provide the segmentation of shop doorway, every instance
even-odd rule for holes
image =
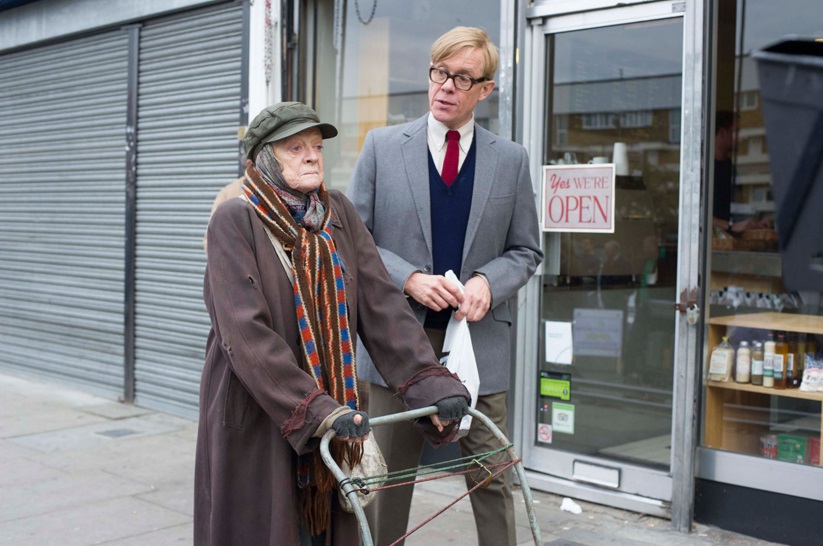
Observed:
[[[688,447],[673,445],[675,394],[677,330],[680,320],[674,306],[682,289],[677,267],[681,251],[681,155],[684,24],[679,3],[661,2],[544,18],[533,38],[535,58],[534,93],[529,100],[534,112],[541,112],[542,130],[533,130],[529,153],[543,166],[583,166],[614,164],[615,184],[607,199],[613,200],[613,228],[610,232],[556,231],[543,233],[545,258],[541,279],[536,373],[525,412],[524,453],[527,468],[556,481],[551,489],[562,492],[564,487],[589,491],[588,498],[598,501],[598,491],[625,499],[616,504],[643,512],[668,515],[673,497],[673,453]],[[566,349],[571,353],[571,364],[561,353]]]

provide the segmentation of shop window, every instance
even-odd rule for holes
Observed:
[[[752,111],[757,109],[759,105],[759,96],[757,92],[753,91],[749,91],[740,93],[739,98],[739,107],[741,111]]]
[[[632,112],[612,113],[596,113],[584,114],[582,117],[582,127],[586,130],[595,130],[614,129],[619,127],[626,128],[634,128],[651,127],[653,120],[653,113],[650,111],[636,111]]]
[[[346,2],[315,2],[313,6],[317,13],[316,58],[312,79],[313,96],[306,98],[315,105],[321,118],[330,120],[340,129],[340,135],[326,143],[324,155],[327,187],[345,190],[367,132],[371,129],[413,121],[428,112],[428,71],[431,45],[443,33],[456,26],[477,26],[485,29],[500,49],[501,3],[464,0],[437,3],[396,0],[358,0]],[[496,87],[492,94],[476,107],[476,123],[495,132],[499,129],[499,91]],[[499,73],[494,78],[500,86]]]
[[[620,126],[624,128],[636,128],[651,127],[653,118],[652,112],[647,110],[648,111],[638,111],[621,113],[619,118],[620,120]]]
[[[618,116],[611,113],[593,113],[591,114],[584,114],[582,117],[582,127],[586,130],[595,130],[612,129],[617,127],[617,122]]]
[[[681,141],[681,109],[673,109],[669,111],[669,142],[673,144],[679,144]]]
[[[791,2],[791,7],[768,0],[749,0],[742,2],[718,1],[717,56],[713,61],[716,76],[713,149],[715,153],[713,181],[712,239],[709,260],[707,343],[703,373],[704,383],[703,446],[714,449],[791,464],[819,466],[823,393],[819,379],[823,374],[823,299],[820,292],[798,289],[787,275],[792,269],[779,245],[772,186],[777,159],[769,153],[768,140],[782,138],[769,133],[764,123],[757,62],[751,54],[789,35],[820,36],[819,3],[811,1]],[[819,233],[794,233],[802,240],[819,237]],[[795,135],[797,148],[805,145],[800,135]]]
[[[569,143],[568,115],[558,115],[555,121],[555,140],[558,146],[563,146]]]
[[[547,39],[548,74],[547,107],[544,125],[565,138],[547,142],[542,162],[560,166],[557,172],[575,173],[601,163],[614,163],[615,174],[613,222],[611,230],[592,229],[594,217],[577,214],[556,195],[549,199],[550,220],[559,223],[581,220],[581,224],[546,231],[543,236],[547,257],[543,261],[539,371],[540,388],[534,409],[540,432],[535,439],[541,448],[668,470],[671,462],[675,319],[671,304],[677,298],[680,174],[680,146],[670,144],[668,126],[669,113],[682,108],[683,23],[680,17],[641,25],[624,24],[559,33]],[[568,340],[561,343],[548,342],[549,337]]]

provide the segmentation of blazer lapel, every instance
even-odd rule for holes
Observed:
[[[467,262],[466,258],[477,232],[491,193],[494,175],[498,159],[498,154],[494,144],[497,138],[494,134],[475,124],[476,160],[474,186],[471,206],[463,250],[463,263]]]
[[[408,138],[401,146],[402,155],[410,190],[419,219],[429,253],[432,255],[431,211],[428,164],[427,115],[410,124],[404,134]]]

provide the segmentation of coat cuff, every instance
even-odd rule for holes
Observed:
[[[402,398],[407,408],[416,409],[435,405],[438,401],[455,396],[463,396],[470,404],[471,396],[459,378],[444,366],[431,366],[419,372],[398,388],[397,392]]]
[[[313,435],[314,438],[322,438],[331,427],[332,423],[339,417],[345,414],[356,411],[346,406],[341,406],[330,413],[321,423]]]
[[[281,428],[281,433],[283,437],[287,439],[296,431],[305,426],[309,406],[314,399],[326,393],[319,389],[315,389],[306,396],[294,410],[289,419],[285,422]]]
[[[341,406],[324,391],[319,389],[314,389],[306,395],[293,411],[288,420],[282,425],[280,432],[298,454],[302,454],[316,448],[319,444],[319,439],[312,436],[324,420],[333,412]]]

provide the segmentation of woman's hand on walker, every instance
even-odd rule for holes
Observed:
[[[357,443],[362,443],[368,436],[370,429],[368,416],[365,412],[354,411],[346,413],[335,419],[331,426],[338,438],[345,441]]]
[[[439,432],[441,432],[454,421],[458,421],[468,413],[468,404],[464,396],[454,396],[438,401],[435,405],[438,409],[438,414],[430,416],[432,422],[437,428]]]

